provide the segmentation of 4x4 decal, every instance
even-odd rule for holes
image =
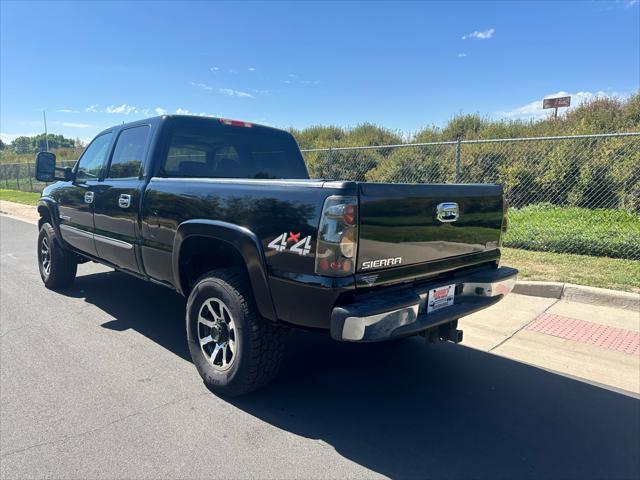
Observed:
[[[268,244],[268,248],[274,249],[280,252],[287,250],[287,248],[292,252],[301,255],[306,255],[310,253],[311,247],[311,235],[300,239],[300,232],[296,233],[290,232],[284,232]],[[291,242],[295,243],[290,247],[287,246]]]

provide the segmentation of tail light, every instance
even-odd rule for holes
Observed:
[[[507,201],[505,198],[503,201],[503,212],[501,228],[501,233],[499,242],[499,246],[502,247],[503,241],[508,229],[508,210],[509,206]]]
[[[358,233],[357,210],[357,197],[330,196],[325,201],[320,222],[316,249],[315,270],[317,274],[331,276],[345,276],[354,274],[357,251]]]

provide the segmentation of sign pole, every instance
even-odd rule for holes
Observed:
[[[46,115],[45,110],[43,110],[43,114],[45,133],[45,137],[46,151],[49,151],[48,135],[47,130]]]
[[[558,108],[561,107],[569,107],[570,105],[571,97],[569,96],[562,97],[548,98],[543,99],[543,109],[554,109],[554,117],[553,115],[554,120],[557,120]]]

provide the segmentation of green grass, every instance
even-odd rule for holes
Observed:
[[[0,200],[4,200],[23,204],[36,206],[37,202],[40,197],[40,193],[26,192],[15,190],[0,189]]]
[[[538,252],[508,248],[502,248],[501,265],[509,266],[519,269],[519,280],[556,281],[640,293],[640,261],[636,260],[619,259],[581,255],[562,254],[547,252]]]
[[[574,207],[559,207],[548,204],[539,204],[509,211],[509,228],[503,245],[522,249],[562,253],[572,253],[579,252],[586,255],[619,258],[634,258],[640,251],[640,219],[638,214],[630,211],[607,209],[590,209]]]

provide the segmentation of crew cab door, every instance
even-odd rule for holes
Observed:
[[[66,242],[78,250],[94,256],[97,254],[93,236],[94,227],[93,216],[96,186],[106,163],[112,140],[113,132],[106,132],[94,139],[84,152],[75,167],[74,180],[60,190],[58,201],[60,231],[63,238]]]
[[[141,125],[121,130],[117,137],[111,158],[103,180],[96,186],[94,212],[95,240],[98,257],[107,261],[125,270],[136,272],[142,271],[137,260],[138,215],[143,187],[143,168],[149,137],[150,125]]]

